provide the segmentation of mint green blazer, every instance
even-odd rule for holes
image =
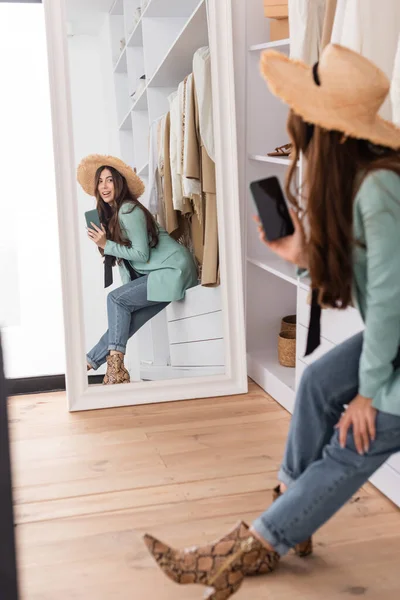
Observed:
[[[126,236],[131,242],[131,247],[124,246],[108,240],[103,253],[122,259],[127,259],[135,271],[144,275],[148,275],[147,290],[148,300],[159,302],[167,302],[179,300],[184,297],[186,290],[198,284],[196,267],[191,254],[186,248],[171,238],[165,230],[160,227],[159,242],[156,248],[150,248],[148,237],[145,214],[140,207],[136,207],[132,212],[128,212],[133,205],[129,203],[122,206],[119,212],[119,219],[122,229]],[[124,284],[130,281],[129,273],[122,262],[120,266],[121,278]]]
[[[394,370],[393,363],[400,349],[400,177],[391,171],[380,170],[366,176],[355,197],[353,209],[353,231],[356,242],[353,252],[353,303],[358,308],[365,325],[362,352],[359,367],[359,394],[373,399],[373,406],[383,412],[400,416],[400,369]],[[306,269],[298,269],[299,277],[305,277],[309,274]]]
[[[356,245],[354,249],[353,270],[353,297],[365,324],[364,340],[359,369],[359,394],[373,399],[373,405],[381,411],[400,416],[400,368],[395,371],[392,364],[398,353],[400,345],[400,177],[391,171],[382,170],[370,174],[364,179],[356,196],[353,211],[353,225],[355,238],[362,246]]]

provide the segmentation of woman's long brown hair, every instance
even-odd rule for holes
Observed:
[[[374,171],[381,169],[392,170],[400,176],[400,152],[381,147],[377,147],[366,141],[344,136],[341,132],[327,130],[309,125],[291,111],[288,121],[288,130],[293,146],[292,159],[286,182],[286,193],[291,203],[301,214],[306,216],[309,271],[313,289],[319,289],[319,301],[322,306],[345,309],[350,305],[352,300],[353,258],[354,247],[358,242],[353,235],[353,205],[356,194],[365,176]],[[298,175],[297,164],[302,152],[305,158],[305,175],[300,196],[296,181]]]
[[[97,169],[95,176],[95,185],[97,206],[97,210],[99,214],[100,221],[104,226],[106,230],[107,239],[111,240],[124,246],[131,247],[131,240],[127,239],[121,227],[119,220],[119,212],[124,203],[133,205],[128,209],[124,209],[126,213],[130,213],[136,209],[140,209],[145,213],[149,243],[151,248],[158,246],[159,236],[159,229],[155,220],[147,208],[142,205],[137,198],[134,197],[129,190],[126,179],[115,168],[105,165]],[[107,168],[112,174],[115,193],[115,207],[110,206],[102,199],[98,189],[101,173]],[[101,254],[105,253],[100,249]]]

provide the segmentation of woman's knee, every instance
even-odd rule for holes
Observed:
[[[117,289],[108,293],[107,298],[107,305],[109,306],[114,304],[118,304],[118,298],[119,298],[118,294],[118,290]]]
[[[318,363],[313,363],[308,365],[304,372],[301,379],[300,387],[305,389],[309,392],[320,388],[322,382],[322,378],[320,373],[320,369],[318,369]]]

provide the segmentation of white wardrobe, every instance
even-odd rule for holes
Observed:
[[[307,282],[298,280],[294,268],[274,256],[259,242],[252,216],[256,213],[248,188],[251,181],[274,175],[278,176],[283,183],[290,159],[268,157],[267,153],[289,141],[285,127],[288,111],[287,107],[271,94],[260,74],[259,66],[260,52],[270,47],[289,54],[289,39],[269,43],[269,24],[264,15],[262,0],[248,0],[244,3],[234,0],[233,5],[236,75],[240,181],[242,202],[242,223],[243,264],[245,273],[245,290],[248,368],[249,376],[254,380],[288,411],[292,413],[295,400],[295,392],[302,374],[308,364],[338,344],[361,330],[363,326],[358,313],[354,308],[341,313],[331,310],[322,312],[322,346],[310,357],[304,359],[309,313],[307,300],[309,289]],[[294,369],[279,366],[277,351],[277,342],[281,317],[297,313],[297,361]],[[396,455],[373,476],[372,481],[383,493],[400,506],[400,455]],[[299,163],[298,176],[301,182],[302,169]]]

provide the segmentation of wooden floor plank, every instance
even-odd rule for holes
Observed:
[[[160,600],[201,599],[202,590],[193,586],[179,587],[165,579],[149,557],[142,541],[143,532],[149,531],[179,547],[212,540],[225,532],[240,519],[250,522],[269,506],[289,424],[289,415],[251,381],[249,395],[68,414],[64,393],[10,399],[10,408],[19,565],[23,600],[135,600],[143,597]],[[359,595],[369,599],[398,600],[400,587],[397,574],[400,551],[399,510],[368,484],[317,534],[315,556],[308,560],[286,557],[277,573],[270,576],[246,581],[237,596],[237,600],[345,600]]]

